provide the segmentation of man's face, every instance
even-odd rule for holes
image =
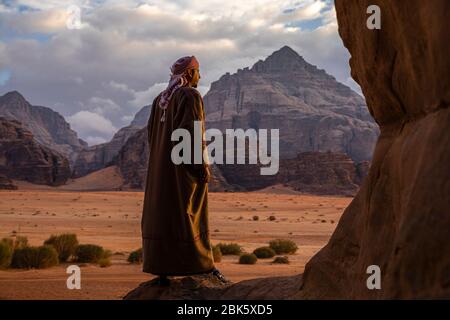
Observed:
[[[197,88],[198,83],[200,78],[201,78],[200,74],[199,69],[191,69],[187,72],[189,72],[190,78],[190,85],[195,88]]]

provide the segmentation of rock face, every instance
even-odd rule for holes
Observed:
[[[239,69],[237,73],[223,75],[219,80],[212,83],[210,89],[204,98],[208,128],[216,128],[222,130],[238,128],[247,129],[279,129],[280,141],[280,157],[284,159],[295,158],[298,153],[311,151],[324,152],[329,151],[348,154],[354,161],[370,160],[378,133],[378,128],[368,112],[363,98],[325,72],[308,63],[291,48],[286,46],[270,55],[267,59],[258,61],[250,68]]]
[[[75,161],[77,154],[82,148],[87,147],[87,143],[77,137],[76,132],[71,129],[69,124],[65,120],[63,116],[49,108],[41,106],[32,106],[17,90],[6,94],[0,97],[0,116],[9,119],[13,119],[18,121],[23,124],[24,128],[28,129],[39,143],[58,152],[68,158],[71,164]]]
[[[142,128],[146,126],[147,126],[148,120],[150,116],[151,106],[152,105],[149,105],[142,107],[136,114],[130,125],[133,126]]]
[[[450,100],[450,69],[448,33],[450,22],[446,15],[450,10],[450,2],[446,0],[423,1],[413,0],[405,2],[385,0],[363,0],[359,1],[335,0],[340,34],[352,57],[350,61],[353,78],[360,84],[367,99],[368,107],[381,129],[368,175],[356,197],[345,211],[328,244],[307,263],[303,276],[290,277],[283,282],[289,292],[288,298],[307,299],[367,299],[450,298],[450,197],[450,147],[450,113],[448,108]],[[252,280],[251,284],[243,282],[232,285],[235,295],[228,298],[239,299],[244,291],[249,293],[244,298],[271,297],[272,290],[278,290],[280,285],[273,278]],[[370,30],[366,28],[367,6],[375,4],[381,8],[382,30]],[[379,265],[381,272],[381,290],[369,290],[366,285],[369,275],[366,268],[371,265]],[[260,294],[263,287],[268,294]]]
[[[344,154],[328,152],[323,153],[319,152],[307,152],[303,153],[299,153],[295,159],[284,159],[280,160],[279,171],[277,175],[260,175],[260,165],[220,165],[219,167],[228,184],[240,186],[245,190],[250,191],[260,189],[277,184],[282,184],[293,187],[293,189],[306,193],[337,195],[355,195],[361,183],[365,176],[364,170],[360,170],[350,157]]]
[[[7,176],[3,174],[0,174],[0,190],[16,190],[17,188]]]
[[[301,276],[291,277],[283,277],[255,279],[244,281],[237,284],[223,284],[210,274],[172,278],[170,286],[166,287],[160,286],[155,279],[143,283],[137,288],[129,292],[123,299],[126,300],[223,300],[264,299],[288,299],[291,295],[297,291],[301,283]]]
[[[36,184],[57,185],[64,184],[70,175],[70,170],[69,161],[62,155],[49,148],[42,145],[35,140],[33,134],[22,126],[20,122],[0,117],[0,174],[12,179],[25,180]]]
[[[122,146],[127,142],[128,138],[138,132],[142,128],[131,125],[120,129],[116,134],[115,134],[110,142],[100,144],[85,148],[80,151],[73,167],[72,177],[75,178],[84,176],[94,171],[99,170],[107,166],[118,153]]]
[[[144,189],[146,180],[147,173],[149,152],[147,140],[147,127],[141,129],[129,138],[124,146],[120,150],[118,154],[113,158],[112,163],[118,166],[123,177],[124,181],[124,188]]]
[[[303,287],[296,297],[301,298],[450,298],[450,197],[450,147],[450,111],[450,69],[448,33],[450,22],[446,15],[450,10],[450,2],[445,0],[400,2],[396,1],[352,1],[336,0],[336,7],[340,34],[351,55],[352,76],[360,84],[367,99],[368,107],[381,129],[368,177],[356,197],[346,210],[329,242],[306,266]],[[381,30],[372,31],[366,28],[366,8],[372,4],[378,4],[381,10],[382,22]],[[368,290],[366,286],[367,275],[366,270],[369,265],[378,265],[381,270],[381,290]]]
[[[260,165],[211,165],[212,177],[208,187],[211,192],[238,191],[253,191],[277,184],[283,184],[301,192],[326,195],[355,195],[364,178],[367,174],[368,162],[364,162],[357,164],[345,154],[326,152],[308,152],[299,154],[293,159],[281,159],[278,175],[260,175]],[[111,163],[118,166],[124,180],[124,188],[140,189],[144,190],[147,176],[148,156],[147,131],[145,127],[130,138]]]

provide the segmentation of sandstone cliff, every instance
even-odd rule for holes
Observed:
[[[378,133],[378,128],[368,112],[363,98],[322,70],[310,64],[289,47],[285,46],[264,59],[260,60],[250,68],[239,69],[237,73],[224,75],[218,80],[212,83],[210,89],[204,98],[208,128],[217,128],[221,130],[238,128],[247,129],[279,129],[280,139],[280,155],[282,159],[295,158],[298,153],[311,151],[324,152],[329,151],[348,154],[354,161],[370,160]]]
[[[60,185],[65,183],[70,175],[70,167],[67,158],[53,150],[42,145],[35,140],[33,134],[22,126],[21,122],[0,117],[0,175],[4,175],[10,179],[25,180],[37,184],[56,185]]]
[[[366,172],[360,169],[363,164],[357,165],[351,158],[344,154],[328,152],[306,152],[298,154],[294,159],[281,159],[279,165],[279,172],[275,175],[260,175],[260,165],[220,165],[219,169],[222,173],[225,179],[229,184],[239,186],[244,190],[251,191],[265,188],[272,185],[279,184],[283,184],[291,187],[295,190],[305,193],[328,195],[344,195],[351,196],[355,195],[359,187],[365,176]]]
[[[23,124],[24,128],[28,129],[39,143],[58,152],[68,158],[71,164],[73,164],[78,153],[82,148],[87,147],[87,143],[77,137],[77,133],[71,129],[69,124],[65,120],[63,116],[49,108],[41,106],[32,106],[17,90],[6,94],[0,97],[0,116],[9,119],[13,119],[18,121]]]
[[[130,125],[122,128],[117,132],[109,142],[84,148],[78,154],[75,162],[73,166],[72,177],[75,178],[84,176],[90,173],[103,168],[109,165],[113,158],[117,155],[119,151],[129,138],[139,131],[140,127]]]

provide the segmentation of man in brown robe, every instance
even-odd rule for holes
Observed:
[[[171,158],[172,148],[179,142],[171,140],[172,131],[180,128],[188,130],[191,136],[192,146],[194,145],[194,121],[201,121],[202,125],[202,141],[202,152],[207,148],[204,139],[204,113],[202,96],[195,88],[200,78],[198,61],[195,56],[181,58],[170,67],[172,73],[168,87],[154,99],[148,125],[149,160],[142,219],[143,257],[143,271],[157,275],[161,284],[168,285],[167,276],[176,276],[206,273],[211,273],[222,281],[227,282],[221,273],[215,268],[209,236],[208,215],[208,182],[210,178],[210,170],[203,158],[200,164],[195,164],[192,157],[190,164],[174,164]],[[195,154],[192,147],[191,155]]]

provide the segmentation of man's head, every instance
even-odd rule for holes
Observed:
[[[196,88],[198,84],[200,77],[199,69],[199,65],[198,61],[195,56],[187,56],[179,59],[172,65],[171,70],[173,75],[179,75],[184,74],[189,86]]]
[[[186,72],[186,78],[189,82],[189,86],[196,88],[197,88],[198,83],[200,78],[201,78],[200,74],[199,69],[195,68],[197,69],[188,69]]]

